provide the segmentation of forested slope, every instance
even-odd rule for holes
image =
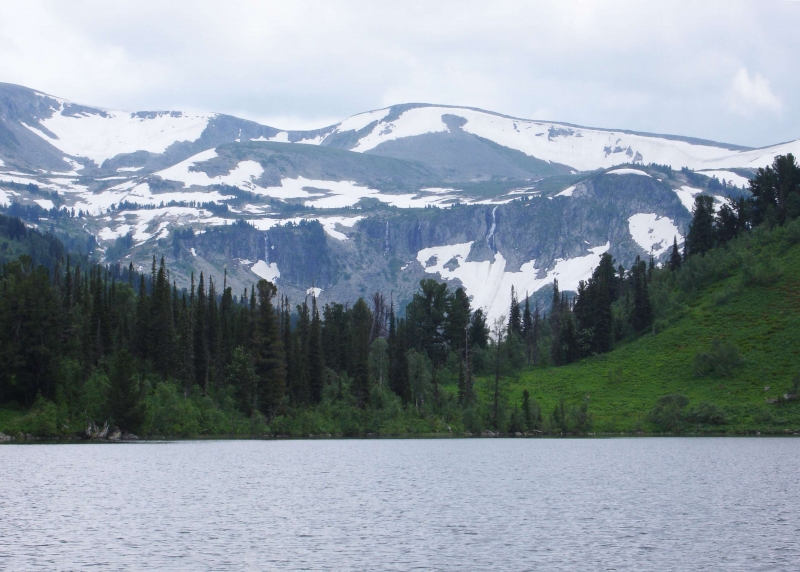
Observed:
[[[526,369],[509,380],[507,390],[521,408],[523,390],[528,390],[550,421],[549,430],[555,430],[552,413],[563,398],[567,409],[585,401],[592,421],[591,432],[692,432],[783,433],[800,431],[800,404],[796,400],[800,368],[800,225],[797,220],[784,227],[772,229],[762,227],[694,261],[678,279],[664,272],[653,281],[663,280],[661,314],[656,334],[647,334],[606,354],[597,355],[560,367]],[[579,430],[569,419],[563,426],[568,431]]]
[[[800,426],[800,341],[800,169],[790,154],[761,170],[750,184],[752,197],[733,199],[717,208],[711,197],[698,195],[683,254],[676,242],[663,266],[637,258],[627,270],[606,252],[590,278],[572,296],[553,288],[551,306],[542,308],[512,290],[508,316],[488,321],[462,289],[423,279],[408,305],[400,309],[380,291],[351,305],[332,303],[320,307],[311,293],[296,305],[264,279],[237,295],[223,278],[201,275],[180,291],[162,257],[144,274],[133,267],[107,266],[68,256],[58,238],[28,230],[18,219],[0,217],[0,251],[19,257],[0,266],[0,431],[21,438],[123,437],[133,432],[149,436],[256,436],[473,434],[746,433],[794,433]]]

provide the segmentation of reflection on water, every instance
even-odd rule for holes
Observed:
[[[645,439],[568,440],[546,439],[250,441],[0,446],[0,569],[201,570],[321,569],[566,570],[791,570],[800,568],[800,441],[796,439]]]

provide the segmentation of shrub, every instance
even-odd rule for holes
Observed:
[[[474,433],[480,433],[484,430],[485,426],[483,422],[483,417],[475,405],[463,410],[462,417],[462,422],[465,430]]]
[[[512,411],[510,417],[509,416],[508,431],[510,433],[523,432],[526,430],[525,426],[526,424],[524,415],[521,409],[516,406]]]
[[[58,412],[55,404],[38,394],[36,400],[28,413],[22,417],[16,420],[12,427],[12,431],[16,432],[27,433],[40,437],[52,437],[58,435],[57,423],[56,423]]]
[[[569,415],[570,427],[575,431],[584,433],[590,431],[592,427],[592,417],[588,409],[588,398],[580,404],[572,408]]]
[[[747,286],[770,286],[782,276],[782,272],[772,257],[773,256],[766,255],[757,258],[749,252],[743,258],[742,274],[741,275],[742,283]]]
[[[647,417],[648,421],[659,429],[673,432],[677,432],[681,429],[683,421],[683,409],[687,406],[689,402],[688,398],[680,394],[673,394],[659,398],[655,407],[648,412]]]
[[[734,296],[738,293],[736,288],[727,285],[723,289],[713,293],[711,298],[715,305],[722,306],[728,304]]]
[[[726,424],[728,419],[724,410],[718,406],[709,402],[702,402],[697,406],[692,408],[686,412],[685,419],[691,423],[711,425],[722,425]]]
[[[699,377],[704,377],[711,374],[714,374],[720,377],[728,377],[732,375],[735,369],[742,365],[743,361],[740,351],[735,345],[724,342],[718,339],[713,339],[711,351],[698,353],[695,357],[693,365],[694,374]]]

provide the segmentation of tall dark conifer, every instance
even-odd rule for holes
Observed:
[[[277,289],[274,284],[262,279],[257,283],[258,301],[252,340],[255,373],[258,377],[258,407],[270,420],[277,411],[285,393],[285,355],[278,324],[277,316],[272,301],[277,293]]]
[[[316,297],[312,295],[311,321],[309,330],[308,353],[308,362],[310,398],[312,403],[316,404],[322,402],[322,396],[325,379],[325,367],[321,339],[321,324],[320,317],[317,305]]]

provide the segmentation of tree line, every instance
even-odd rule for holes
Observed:
[[[444,428],[455,418],[466,427],[538,429],[544,425],[539,405],[528,394],[509,399],[503,390],[502,379],[524,367],[559,366],[611,350],[615,345],[653,331],[662,307],[664,276],[677,275],[686,262],[761,224],[782,224],[800,214],[800,171],[791,155],[776,158],[772,166],[760,170],[751,183],[752,197],[731,200],[716,211],[711,197],[698,196],[682,254],[676,240],[663,269],[638,257],[627,271],[608,252],[572,297],[554,284],[550,308],[541,308],[512,289],[509,314],[489,324],[482,308],[473,308],[464,289],[425,279],[402,312],[382,292],[350,304],[328,303],[321,307],[313,295],[294,305],[265,279],[235,294],[223,274],[222,284],[206,275],[193,276],[188,289],[179,289],[164,260],[153,259],[149,272],[73,259],[50,239],[48,261],[39,265],[26,253],[0,268],[0,403],[34,404],[39,399],[59,404],[59,423],[65,427],[105,418],[130,431],[157,426],[157,395],[177,412],[183,398],[244,419],[257,418],[270,425],[329,404],[341,404],[342,418],[391,407],[436,420]],[[549,426],[587,429],[591,425],[586,403],[572,407],[561,402],[549,417]],[[1,217],[0,234],[13,241],[39,236],[15,219]]]

